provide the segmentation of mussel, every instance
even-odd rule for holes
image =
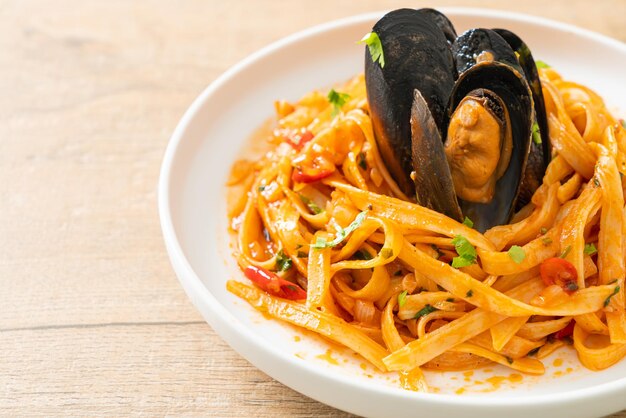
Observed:
[[[398,9],[387,14],[376,23],[373,28],[382,42],[386,64],[383,68],[372,60],[369,50],[366,48],[365,65],[366,88],[375,135],[382,156],[391,174],[405,194],[412,195],[415,191],[415,185],[410,176],[412,169],[410,117],[414,89],[419,90],[424,99],[440,133],[444,133],[447,116],[447,103],[456,78],[456,66],[446,37],[435,21],[431,12],[423,12],[411,9]]]
[[[550,151],[541,86],[530,50],[516,35],[504,30],[472,29],[452,39],[456,33],[450,21],[442,14],[431,9],[401,9],[386,14],[373,28],[381,40],[386,64],[384,68],[373,62],[366,51],[365,70],[366,86],[375,135],[384,160],[393,176],[406,194],[415,194],[417,202],[461,221],[465,215],[473,220],[475,228],[482,232],[496,225],[507,223],[516,209],[527,203],[541,181],[550,157]],[[534,123],[540,126],[541,145],[532,142]]]

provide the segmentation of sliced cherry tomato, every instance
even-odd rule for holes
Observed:
[[[543,281],[546,286],[554,285],[555,284],[561,287],[566,293],[570,294],[577,290],[578,290],[577,277],[577,272],[575,267],[571,263],[564,259],[555,257],[545,260],[540,266],[540,274]]]
[[[333,162],[328,160],[323,156],[319,155],[311,159],[306,159],[297,164],[292,174],[292,178],[295,182],[306,183],[310,183],[318,181],[333,174],[335,170],[335,166]]]
[[[574,330],[575,322],[574,320],[571,320],[567,326],[553,334],[555,339],[562,339],[566,337],[568,337],[572,335]]]
[[[289,129],[278,129],[274,131],[274,135],[282,138],[297,151],[301,151],[305,144],[312,140],[314,136],[312,132],[303,128],[299,130]]]
[[[307,295],[303,289],[296,284],[280,278],[275,274],[265,269],[254,266],[249,266],[244,271],[245,276],[259,286],[263,290],[273,296],[291,300],[305,300]]]

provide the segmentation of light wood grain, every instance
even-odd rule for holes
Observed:
[[[156,206],[156,187],[161,159],[169,136],[186,107],[201,90],[227,68],[251,52],[283,36],[312,25],[353,14],[408,5],[400,1],[223,1],[15,1],[0,1],[0,277],[0,415],[132,415],[249,416],[348,416],[341,412],[308,399],[265,376],[227,347],[192,308],[171,270],[162,244]],[[528,0],[509,3],[495,0],[458,0],[455,5],[493,7],[544,16],[585,27],[626,41],[625,0]],[[427,4],[438,8],[452,2],[432,1]]]

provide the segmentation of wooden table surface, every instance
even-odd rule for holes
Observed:
[[[255,50],[286,35],[312,25],[353,14],[408,5],[401,1],[209,1],[38,1],[0,1],[0,354],[0,415],[209,415],[222,417],[337,416],[347,415],[300,395],[261,373],[229,348],[201,318],[186,297],[172,271],[163,244],[157,215],[156,188],[161,160],[170,135],[183,112],[200,91],[226,69]],[[585,27],[626,41],[626,0],[531,0],[508,2],[492,0],[456,0],[455,5],[493,7],[544,16]],[[452,4],[436,0],[411,4],[441,6]]]

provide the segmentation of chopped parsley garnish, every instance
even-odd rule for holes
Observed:
[[[548,230],[547,228],[543,227],[540,230],[541,234],[546,234]]]
[[[545,62],[540,60],[536,60],[535,63],[537,68],[551,68],[551,66],[546,63]]]
[[[598,178],[594,176],[593,179],[593,183],[595,188],[601,187],[600,186],[600,182]]]
[[[258,187],[258,191],[261,192],[263,192],[265,190],[266,186],[265,185],[261,185]]]
[[[333,109],[332,114],[333,117],[337,115],[345,104],[351,97],[346,93],[341,93],[331,88],[327,96],[329,103],[333,105]]]
[[[317,237],[316,242],[311,246],[316,249],[320,249],[334,247],[339,244],[349,235],[361,225],[367,215],[367,211],[363,211],[357,215],[354,221],[349,225],[345,228],[341,228],[337,233],[335,238],[331,241],[326,241],[326,239],[322,237]]]
[[[368,251],[364,250],[358,250],[354,253],[353,257],[354,259],[359,260],[370,260],[373,258],[372,256]]]
[[[292,266],[292,261],[290,257],[286,255],[282,249],[277,253],[276,260],[276,270],[282,272],[289,270]]]
[[[414,319],[418,319],[435,311],[438,310],[438,309],[434,307],[429,304],[426,304],[424,307],[415,314]]]
[[[463,223],[466,226],[470,228],[473,228],[474,224],[472,220],[469,217],[465,216]]]
[[[375,32],[371,32],[367,34],[359,41],[357,43],[367,45],[373,62],[378,62],[381,68],[384,68],[385,63],[383,49],[381,41],[377,33]]]
[[[534,142],[538,145],[542,144],[542,142],[540,130],[539,125],[535,121],[532,126],[532,138]]]
[[[467,291],[466,296],[467,298],[468,296],[468,298],[473,296],[473,290],[471,289]]]
[[[523,248],[517,245],[513,245],[508,251],[507,253],[512,260],[516,263],[519,264],[524,260],[526,256],[524,251]]]
[[[542,239],[542,243],[547,246],[551,244],[553,242],[551,238],[550,237],[546,237]]]
[[[302,202],[308,207],[311,212],[317,215],[318,214],[323,212],[323,210],[318,206],[312,200],[301,194],[299,196]]]
[[[452,261],[452,267],[456,268],[465,267],[474,264],[477,256],[476,251],[472,244],[462,235],[457,235],[452,241],[458,254],[458,257],[454,257]]]
[[[584,251],[583,251],[585,255],[589,255],[590,256],[596,253],[597,253],[597,249],[593,243],[589,244],[585,244],[584,249]]]
[[[571,245],[568,245],[565,249],[561,254],[559,257],[564,259],[569,253],[571,250]]]
[[[362,170],[367,170],[367,165],[365,153],[361,152],[360,152],[358,156],[358,164]]]
[[[393,256],[393,250],[390,248],[382,248],[380,252],[381,256],[383,259],[387,259]]]
[[[405,305],[408,292],[405,290],[398,295],[398,306],[401,308]]]
[[[620,290],[620,286],[616,286],[612,294],[607,297],[604,302],[604,307],[607,307],[609,304],[612,297],[618,294]]]

